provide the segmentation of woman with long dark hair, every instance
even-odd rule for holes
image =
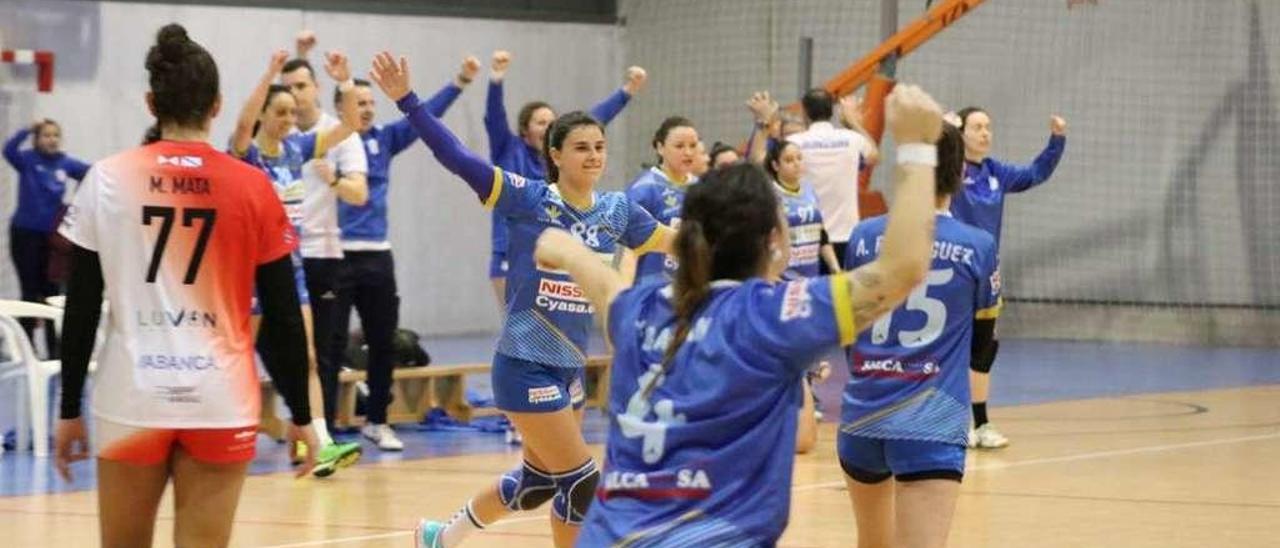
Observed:
[[[575,111],[558,117],[547,129],[543,150],[548,180],[529,179],[496,167],[467,150],[411,91],[407,60],[382,53],[375,59],[371,78],[408,117],[415,130],[442,165],[460,177],[495,214],[505,216],[510,224],[511,285],[508,312],[493,361],[492,378],[496,406],[506,414],[523,438],[522,464],[470,500],[447,524],[423,520],[415,534],[416,545],[431,548],[456,546],[470,534],[517,510],[531,510],[552,501],[552,533],[557,547],[573,545],[598,481],[599,472],[581,433],[586,344],[596,310],[566,273],[534,260],[534,244],[546,228],[565,228],[589,248],[597,261],[615,257],[621,247],[642,252],[668,249],[674,232],[655,222],[651,215],[620,192],[600,192],[595,189],[604,170],[607,151],[602,124],[587,114]]]
[[[938,165],[936,169],[936,235],[930,273],[903,305],[882,318],[858,338],[850,353],[850,379],[844,391],[838,453],[856,518],[859,547],[899,546],[914,548],[944,547],[964,471],[970,401],[968,375],[971,350],[989,343],[973,330],[974,321],[994,320],[1000,309],[1000,287],[994,238],[982,230],[953,218],[948,211],[963,168],[963,146],[959,130],[947,123],[938,144]],[[877,259],[877,242],[886,233],[884,216],[863,220],[852,232],[845,262],[853,268]]]
[[[114,155],[95,164],[77,194],[60,231],[73,243],[63,334],[61,417],[56,431],[56,466],[69,480],[72,462],[89,457],[81,399],[104,296],[110,301],[113,317],[95,376],[93,406],[97,444],[98,512],[102,546],[150,546],[160,499],[172,479],[175,514],[173,545],[181,546],[226,546],[248,463],[253,459],[260,411],[260,390],[250,326],[250,302],[256,286],[262,308],[264,343],[278,358],[265,364],[293,414],[287,437],[305,442],[308,456],[298,475],[309,473],[320,446],[312,429],[307,392],[307,345],[290,256],[298,240],[266,174],[208,145],[211,122],[221,107],[218,70],[213,58],[177,24],[163,26],[145,60],[151,83],[145,99],[159,129],[159,141]]]
[[[580,539],[581,546],[773,546],[787,525],[793,456],[792,444],[778,442],[795,438],[802,375],[818,355],[853,341],[855,334],[902,301],[925,274],[932,240],[934,143],[942,124],[939,106],[918,88],[900,84],[888,103],[889,125],[899,146],[896,197],[880,257],[852,272],[776,283],[771,278],[786,265],[787,231],[772,183],[759,166],[742,164],[712,172],[687,193],[675,250],[680,265],[673,283],[657,280],[629,288],[575,239],[561,231],[549,231],[539,239],[537,257],[542,264],[567,269],[605,319],[615,349],[608,409],[610,418],[603,479]]]

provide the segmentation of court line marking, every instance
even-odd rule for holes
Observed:
[[[1182,443],[1140,447],[1116,450],[1100,451],[1053,457],[1048,457],[1018,461],[975,465],[966,469],[966,473],[973,471],[1000,470],[1018,467],[1079,461],[1118,456],[1163,452],[1190,448],[1267,440],[1280,438],[1280,433],[1267,434]],[[801,492],[841,486],[845,485],[844,481],[795,486],[792,492]]]
[[[263,548],[296,548],[337,544],[396,537],[401,536],[411,536],[413,531],[397,531],[395,532],[355,537],[346,537],[294,543],[287,544],[271,545]],[[549,519],[546,515],[522,516],[520,517],[506,518],[487,527],[491,528],[503,525],[535,521],[545,521]]]
[[[1261,435],[1247,436],[1173,444],[1139,447],[1119,450],[1099,451],[1054,457],[1049,457],[968,467],[967,471],[1000,470],[1028,466],[1090,460],[1109,457],[1172,451],[1191,448],[1268,440],[1280,438],[1280,432]],[[411,535],[410,530],[392,533],[320,540],[268,546],[264,548],[297,548],[328,545]],[[843,481],[803,485],[793,487],[792,492],[802,492],[844,486]],[[544,515],[503,519],[489,527],[518,523],[543,520],[548,518]]]

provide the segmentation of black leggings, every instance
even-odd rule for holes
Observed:
[[[60,287],[49,280],[48,269],[51,249],[49,241],[51,233],[31,230],[10,226],[10,245],[11,257],[17,270],[22,300],[45,304],[48,297],[61,294]],[[52,360],[58,357],[58,337],[50,325],[45,330],[46,344]],[[21,324],[30,338],[39,320],[34,319],[22,319]]]
[[[338,299],[334,314],[336,318],[329,361],[336,367],[342,362],[349,336],[350,313],[353,306],[359,315],[368,351],[367,367],[369,396],[366,406],[366,422],[385,425],[395,362],[393,342],[399,319],[399,300],[392,251],[381,251],[346,251],[338,286]],[[335,393],[337,373],[335,369],[333,384]],[[326,397],[326,408],[331,399]]]

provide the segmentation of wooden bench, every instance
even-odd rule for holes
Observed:
[[[431,409],[441,408],[451,417],[464,423],[476,417],[496,415],[500,413],[496,408],[474,408],[466,400],[466,379],[468,375],[490,373],[491,363],[471,363],[450,365],[433,365],[422,367],[398,368],[394,369],[392,389],[393,400],[387,409],[387,421],[392,424],[420,422]],[[338,400],[334,427],[358,427],[364,424],[365,418],[356,414],[356,383],[367,380],[366,371],[348,370],[340,373]],[[604,407],[608,397],[610,356],[596,356],[588,359],[586,370],[586,402],[587,406]],[[285,421],[275,415],[277,395],[269,381],[262,382],[262,417],[259,429],[276,439],[284,439]]]

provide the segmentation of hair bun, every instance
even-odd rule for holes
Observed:
[[[183,55],[191,42],[186,30],[182,25],[175,23],[171,23],[158,30],[156,43],[165,57],[171,58]]]
[[[189,38],[185,28],[181,25],[176,23],[170,23],[161,28],[158,32],[157,37],[157,43],[161,45],[169,45],[188,42]]]

